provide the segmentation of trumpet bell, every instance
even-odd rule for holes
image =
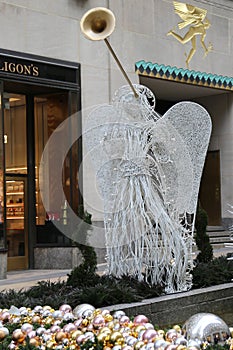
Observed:
[[[114,31],[115,25],[115,17],[113,13],[109,9],[101,7],[97,7],[90,10],[85,13],[80,22],[81,31],[82,31],[85,36],[89,39],[94,41],[103,40],[110,36],[113,31]]]

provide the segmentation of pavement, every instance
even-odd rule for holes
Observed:
[[[34,269],[32,270],[25,270],[11,271],[7,272],[7,278],[0,280],[0,291],[7,291],[11,289],[17,290],[26,289],[36,285],[39,281],[48,281],[52,282],[65,281],[68,277],[68,275],[71,271],[71,269],[44,270]],[[103,274],[105,269],[106,264],[99,264],[97,271],[99,274]]]
[[[53,282],[60,281],[64,281],[67,279],[68,275],[71,271],[70,269],[52,270],[39,270],[35,269],[33,270],[29,270],[11,271],[7,272],[7,278],[0,280],[0,291],[7,291],[11,289],[18,290],[28,289],[29,288],[36,285],[40,281],[49,281]],[[214,249],[214,256],[217,257],[227,254],[231,252],[233,257],[233,246]],[[103,274],[105,269],[106,264],[98,264],[98,273]]]
[[[7,278],[0,280],[0,291],[6,291],[12,289],[16,290],[27,289],[35,285],[40,281],[49,281],[53,282],[66,280],[71,270],[22,270],[18,271],[11,271],[7,272]]]

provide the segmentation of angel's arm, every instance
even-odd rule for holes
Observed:
[[[209,44],[208,47],[206,46],[204,40],[205,40],[206,34],[203,34],[201,37],[201,44],[205,52],[204,55],[205,58],[207,55],[213,48],[212,44]]]

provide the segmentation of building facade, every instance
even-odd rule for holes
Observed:
[[[178,5],[171,0],[59,0],[53,1],[21,0],[0,1],[0,21],[2,28],[0,36],[1,136],[1,175],[0,180],[1,212],[0,253],[2,279],[9,269],[73,267],[76,263],[73,237],[65,230],[67,226],[66,207],[67,202],[76,214],[83,203],[85,210],[92,214],[93,228],[88,235],[90,243],[97,248],[100,257],[104,251],[104,240],[102,236],[103,204],[96,183],[95,173],[82,142],[82,126],[85,122],[90,108],[100,104],[110,103],[115,91],[127,83],[103,41],[91,41],[86,39],[80,29],[80,20],[87,10],[100,6],[108,8],[115,14],[116,26],[109,40],[132,82],[147,85],[157,97],[156,110],[163,115],[175,102],[188,100],[200,103],[211,115],[213,126],[212,134],[200,191],[200,199],[209,216],[209,225],[225,229],[232,223],[232,214],[228,211],[233,203],[233,74],[233,4],[231,0],[189,0],[188,5],[183,1]],[[60,176],[61,188],[56,183],[54,172],[57,156],[63,149],[67,150],[62,163]],[[54,133],[58,134],[58,142],[45,158],[44,149]],[[70,116],[76,114],[75,124],[69,125],[65,132],[62,128],[67,125]],[[41,161],[47,164],[41,168]],[[193,12],[197,15],[194,19]]]

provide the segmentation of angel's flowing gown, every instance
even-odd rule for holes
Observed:
[[[98,151],[93,151],[93,160],[96,166],[98,182],[104,202],[104,217],[106,240],[108,273],[118,277],[129,275],[154,285],[161,285],[167,293],[191,289],[192,281],[191,271],[193,266],[192,257],[192,242],[196,205],[200,179],[208,144],[211,127],[210,119],[207,112],[197,104],[184,102],[176,105],[162,117],[155,113],[153,107],[153,96],[148,88],[135,85],[139,93],[139,99],[135,100],[131,93],[124,87],[117,92],[113,105],[100,107],[92,113],[86,140],[91,150],[98,145]],[[201,131],[192,132],[197,122]],[[152,98],[152,108],[149,102]]]

